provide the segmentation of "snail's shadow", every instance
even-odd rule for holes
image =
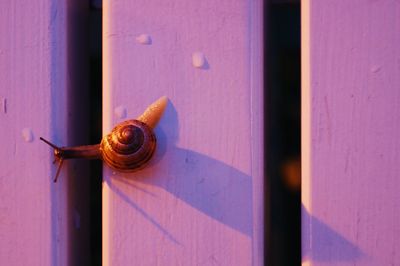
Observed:
[[[227,164],[194,151],[177,147],[176,144],[179,138],[179,129],[177,113],[174,107],[169,103],[163,118],[156,130],[158,142],[157,152],[148,167],[136,174],[127,174],[119,175],[119,182],[129,185],[146,193],[153,194],[137,186],[138,182],[145,184],[159,187],[172,194],[179,199],[219,222],[250,237],[252,236],[252,181],[250,176]],[[111,189],[154,225],[172,241],[179,244],[161,225],[130,199],[133,198],[112,184]],[[166,174],[154,176],[154,172],[161,172]]]

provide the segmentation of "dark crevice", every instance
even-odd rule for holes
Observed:
[[[90,18],[90,53],[89,76],[90,108],[89,113],[90,127],[89,131],[90,137],[90,144],[100,143],[102,135],[102,14],[101,5],[97,4],[100,1],[92,1],[89,18]],[[91,172],[90,177],[90,248],[91,265],[101,265],[102,253],[102,181],[102,162],[98,160],[90,161],[90,168]]]
[[[65,34],[67,42],[66,49],[67,71],[67,93],[68,97],[67,116],[67,127],[65,130],[69,140],[62,140],[58,145],[63,146],[67,145],[71,146],[84,145],[89,141],[89,132],[90,126],[89,121],[88,102],[91,98],[89,90],[89,80],[88,76],[89,70],[89,22],[88,18],[89,10],[86,3],[78,0],[70,0],[65,11],[67,16],[67,32],[58,32],[61,36]],[[67,227],[67,235],[61,240],[67,243],[67,249],[66,260],[60,254],[60,259],[64,260],[70,265],[86,265],[90,264],[90,259],[87,255],[90,245],[89,233],[90,227],[90,207],[88,203],[88,192],[90,189],[90,171],[88,163],[84,160],[68,160],[64,165],[59,180],[54,185],[61,191],[66,191],[66,196],[67,206],[59,206],[58,212],[63,213],[67,209],[67,218],[64,222]]]
[[[68,112],[67,117],[68,125],[66,129],[68,138],[67,142],[60,143],[61,146],[65,145],[78,146],[99,143],[101,139],[102,127],[102,81],[101,24],[101,10],[90,6],[88,1],[69,0],[65,11],[67,15],[66,49],[67,57]],[[69,160],[64,165],[63,171],[69,173],[61,176],[62,180],[58,181],[54,186],[64,186],[60,188],[66,191],[67,199],[66,214],[67,236],[61,241],[67,241],[67,265],[101,265],[102,231],[102,195],[101,191],[102,185],[102,162],[93,160]],[[64,213],[63,208],[59,213]]]
[[[301,203],[300,138],[300,52],[300,6],[299,1],[270,0],[266,7],[265,26],[266,58],[265,117],[267,122],[266,135],[266,173],[268,178],[266,184],[266,210],[267,215],[266,246],[266,265],[272,266],[301,265]]]

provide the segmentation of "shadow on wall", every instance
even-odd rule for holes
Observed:
[[[302,212],[303,232],[302,237],[303,257],[302,261],[329,262],[355,262],[366,257],[364,253],[356,246],[318,219],[310,215],[310,214],[302,204]]]
[[[133,178],[133,174],[119,174],[115,181],[129,185],[146,193],[153,193],[149,191],[144,191],[135,184],[139,182],[159,187],[167,191],[208,216],[252,238],[252,186],[251,177],[227,164],[194,151],[180,148],[176,146],[179,136],[179,126],[177,113],[173,105],[169,102],[160,124],[155,131],[157,138],[157,151],[149,166],[141,171],[138,175]],[[162,225],[143,210],[124,192],[120,190],[108,180],[111,189],[157,228],[174,243],[181,244]],[[153,173],[158,168],[162,170],[166,175],[154,177]]]

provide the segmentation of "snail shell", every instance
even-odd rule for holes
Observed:
[[[142,115],[135,119],[125,121],[119,124],[107,135],[103,137],[100,144],[71,147],[59,147],[41,137],[40,139],[49,145],[54,148],[54,153],[55,159],[60,163],[54,180],[55,183],[59,174],[64,160],[74,158],[101,159],[109,166],[115,170],[123,172],[132,172],[143,168],[151,158],[155,151],[156,147],[156,138],[153,130],[157,124],[161,117],[167,104],[168,99],[164,96],[159,99],[148,107]]]
[[[156,138],[151,128],[146,124],[138,120],[128,120],[117,125],[112,131],[112,132],[103,138],[100,144],[101,155],[104,162],[112,168],[118,171],[125,172],[131,172],[143,168],[151,158],[155,151],[156,147]]]

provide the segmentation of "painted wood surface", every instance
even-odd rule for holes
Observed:
[[[115,124],[127,118],[134,118],[141,114],[148,105],[161,96],[166,95],[170,100],[164,116],[155,131],[158,139],[158,149],[151,163],[145,170],[131,174],[121,174],[104,168],[103,199],[103,265],[262,265],[263,257],[263,209],[262,106],[261,1],[236,0],[232,1],[124,1],[103,1],[103,22],[104,134],[108,133]],[[192,55],[196,52],[204,53],[206,60],[203,65],[197,68],[193,66]],[[143,43],[138,36],[148,34],[152,41]],[[126,118],[119,118],[123,107],[128,111]]]
[[[400,178],[400,49],[400,5],[398,1],[367,1],[357,0],[325,1],[310,0],[302,2],[302,83],[302,110],[303,118],[302,153],[302,164],[303,244],[303,265],[400,265],[399,241],[400,235]]]
[[[2,1],[0,5],[0,80],[1,84],[0,88],[3,105],[0,115],[1,131],[1,142],[0,157],[1,161],[0,180],[0,260],[3,265],[49,265],[66,260],[58,256],[65,248],[64,243],[59,243],[58,239],[65,239],[65,231],[60,231],[59,213],[56,207],[63,203],[59,201],[58,188],[54,189],[51,179],[52,171],[52,155],[48,147],[38,141],[39,135],[50,136],[65,124],[65,117],[56,115],[66,105],[63,100],[65,91],[62,69],[56,67],[56,63],[62,63],[64,59],[62,51],[62,36],[57,33],[64,25],[57,16],[62,16],[62,12],[57,13],[57,6],[53,6],[52,1],[41,1],[40,5],[34,2],[16,1]],[[21,133],[25,127],[30,140],[26,142]],[[55,90],[56,85],[60,90]]]
[[[84,114],[76,114],[81,108],[72,101],[85,80],[81,75],[85,75],[85,62],[80,62],[79,67],[74,67],[78,49],[74,37],[83,32],[77,28],[76,23],[82,22],[83,6],[75,1],[43,1],[1,1],[0,6],[0,135],[0,166],[0,260],[2,265],[87,265],[84,246],[88,243],[82,237],[84,228],[88,226],[88,218],[82,209],[85,203],[79,203],[81,191],[86,181],[78,177],[75,163],[65,164],[59,182],[53,183],[56,168],[53,164],[53,151],[39,140],[40,135],[59,145],[78,144],[73,142],[83,137],[74,137],[73,125],[84,118]],[[81,90],[78,97],[83,98],[84,94]]]

